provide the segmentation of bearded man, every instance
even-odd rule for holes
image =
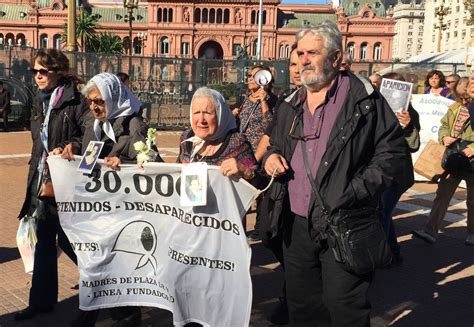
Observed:
[[[280,105],[268,150],[264,157],[264,169],[268,175],[277,177],[267,194],[270,199],[268,213],[273,220],[282,217],[285,271],[290,322],[291,326],[369,326],[370,305],[367,298],[367,292],[373,276],[372,272],[361,275],[352,272],[337,261],[328,241],[328,223],[326,218],[342,210],[348,211],[366,207],[377,208],[383,191],[394,183],[402,171],[405,157],[405,143],[399,122],[386,102],[367,80],[359,78],[349,71],[339,71],[343,54],[341,33],[333,22],[324,22],[317,25],[304,27],[297,35],[297,52],[300,63],[303,87]],[[315,190],[320,194],[324,204],[318,203]]]

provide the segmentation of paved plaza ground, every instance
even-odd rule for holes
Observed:
[[[443,230],[436,245],[429,245],[411,236],[411,230],[422,227],[430,210],[436,186],[428,183],[417,183],[402,199],[395,211],[395,224],[404,259],[402,266],[377,271],[374,282],[370,290],[370,298],[373,306],[372,326],[474,327],[474,247],[469,247],[464,244],[466,233],[466,191],[460,188],[451,203],[450,211],[443,224]],[[27,306],[31,276],[25,273],[15,240],[18,223],[17,216],[24,197],[31,141],[29,132],[0,133],[0,327],[15,326],[68,326],[76,314],[78,305],[78,291],[70,288],[79,282],[77,268],[64,254],[59,257],[59,302],[53,313],[20,323],[13,321],[14,314]],[[251,244],[253,253],[251,271],[253,286],[253,306],[251,320],[251,326],[271,326],[265,318],[277,302],[282,283],[282,272],[272,255],[259,241]],[[159,132],[160,149],[167,161],[174,162],[177,154],[179,132]],[[152,308],[145,308],[143,312],[142,326],[172,326],[171,314]],[[113,326],[107,310],[102,310],[97,326]],[[255,218],[253,213],[247,218],[247,230],[252,229]]]

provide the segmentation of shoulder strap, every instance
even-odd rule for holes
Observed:
[[[303,156],[304,164],[307,176],[311,185],[314,194],[315,194],[317,202],[318,202],[321,207],[321,211],[323,214],[327,214],[327,210],[325,207],[324,202],[318,190],[310,169],[309,164],[308,158],[305,141],[301,140],[300,142]]]

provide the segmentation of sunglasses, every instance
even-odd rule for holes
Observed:
[[[101,99],[88,99],[89,106],[90,105],[94,104],[93,103],[98,106],[103,106],[105,104],[105,100]]]
[[[34,77],[35,76],[39,73],[41,74],[39,75],[45,76],[49,74],[49,72],[53,72],[56,70],[46,69],[37,69],[31,68],[30,71]]]

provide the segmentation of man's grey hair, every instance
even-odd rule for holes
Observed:
[[[324,45],[330,55],[335,53],[338,50],[342,52],[342,34],[335,23],[330,21],[325,21],[315,25],[307,25],[297,33],[296,38],[296,42],[300,41],[306,34],[310,33],[316,36],[321,37],[324,41]]]
[[[193,101],[197,98],[203,97],[210,98],[211,102],[216,109],[216,111],[219,105],[215,96],[212,92],[208,87],[201,87],[197,89],[193,95],[191,102],[190,108],[192,108]]]
[[[85,97],[87,98],[88,94],[94,89],[97,89],[99,92],[100,93],[99,89],[95,83],[92,79],[87,82],[87,83],[81,90],[81,94]]]

